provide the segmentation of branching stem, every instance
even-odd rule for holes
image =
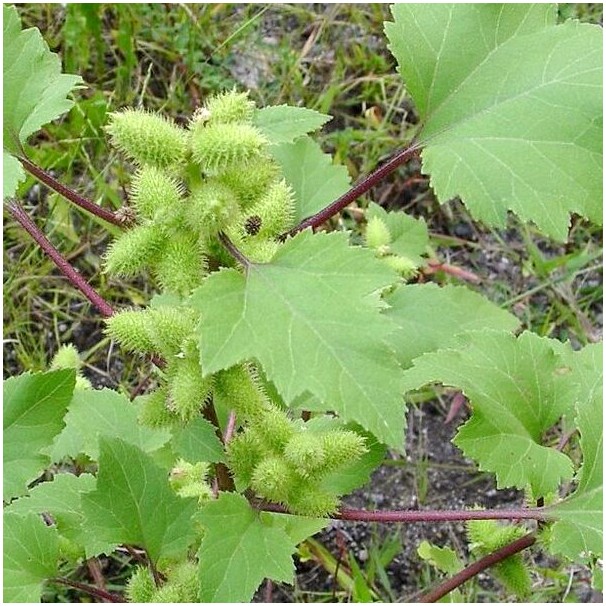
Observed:
[[[124,603],[127,601],[120,596],[95,587],[65,578],[57,577],[49,580],[52,582],[68,586],[77,589],[102,600],[105,600],[111,603]]]
[[[64,185],[47,172],[32,162],[24,156],[17,156],[18,159],[27,171],[51,189],[82,209],[108,222],[121,227],[125,227],[125,222],[115,213],[103,208]]]
[[[421,603],[431,603],[436,602],[444,596],[484,570],[529,547],[535,543],[536,539],[534,534],[530,533],[490,554],[475,562],[416,600]]]
[[[247,270],[252,264],[250,260],[239,250],[231,240],[224,232],[219,232],[218,237],[222,244],[232,257],[242,265]]]
[[[420,148],[419,144],[413,140],[410,146],[397,152],[387,161],[382,165],[367,175],[349,190],[329,205],[317,213],[307,218],[302,221],[283,236],[292,236],[309,227],[316,228],[325,222],[368,191],[383,179],[412,157],[417,154]]]
[[[7,204],[9,211],[15,219],[28,233],[67,278],[99,311],[104,318],[113,315],[114,311],[112,307],[99,295],[59,252],[50,242],[43,233],[30,218],[22,207],[14,200]]]

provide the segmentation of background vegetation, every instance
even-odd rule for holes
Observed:
[[[130,171],[106,145],[103,130],[107,113],[123,106],[144,106],[186,121],[208,94],[230,88],[248,89],[259,106],[284,103],[309,107],[335,116],[320,135],[322,147],[348,168],[353,182],[388,157],[418,120],[387,48],[382,23],[389,18],[388,5],[308,4],[247,5],[213,4],[23,4],[19,8],[25,26],[38,26],[52,49],[62,55],[65,72],[81,74],[88,85],[67,118],[46,128],[31,144],[30,157],[77,191],[111,208],[119,208],[127,198]],[[417,161],[411,161],[373,191],[371,199],[389,209],[400,208],[427,221],[437,257],[476,276],[468,283],[520,317],[527,329],[581,345],[601,339],[602,309],[601,270],[602,266],[601,229],[575,219],[567,245],[557,245],[512,220],[507,231],[488,230],[472,221],[458,201],[439,207]],[[86,373],[95,386],[108,386],[132,392],[146,388],[150,373],[149,363],[114,350],[95,311],[72,288],[13,221],[5,219],[4,284],[4,375],[44,368],[60,344],[74,341],[86,363]],[[30,179],[19,190],[29,212],[54,243],[107,300],[118,306],[145,303],[154,291],[152,281],[125,282],[107,278],[98,268],[109,239],[108,229]],[[401,547],[400,538],[378,540],[371,528],[361,588],[378,586],[381,600],[406,599],[419,581],[412,578],[404,596],[395,594],[382,575]],[[554,568],[540,583],[539,602],[579,597],[583,572]],[[418,503],[428,496],[432,462],[420,432],[412,441],[412,474]],[[560,17],[602,22],[602,4],[560,5]],[[130,568],[130,555],[104,563],[109,590],[120,587]],[[365,199],[346,210],[329,228],[357,230],[364,222]],[[325,579],[317,582],[314,595],[299,587],[289,598],[305,601],[342,597],[322,587]],[[347,560],[348,555],[323,554],[320,547],[308,557],[339,578],[335,557]],[[490,601],[498,600],[490,583],[468,597]],[[460,280],[442,271],[424,278],[443,282]],[[341,570],[356,580],[355,567],[350,563]],[[48,597],[50,601],[71,599],[68,592]],[[447,406],[439,401],[435,406],[440,414]],[[77,574],[95,576],[90,567]],[[342,589],[347,580],[332,583]],[[431,581],[428,567],[423,574]]]

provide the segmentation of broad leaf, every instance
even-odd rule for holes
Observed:
[[[394,328],[393,323],[379,313],[376,297],[368,296],[392,282],[393,274],[367,250],[348,246],[345,234],[312,234],[308,230],[288,241],[269,264],[250,264],[244,276],[235,270],[225,270],[210,276],[191,298],[191,304],[202,314],[199,326],[201,365],[207,374],[255,357],[288,404],[305,391],[315,394],[329,410],[337,411],[345,420],[356,421],[382,441],[397,448],[403,447],[404,408],[401,396],[401,371],[385,341]]]
[[[295,570],[292,557],[296,544],[323,528],[327,521],[254,511],[243,496],[232,493],[224,493],[218,499],[205,506],[200,516],[206,530],[198,555],[199,562],[200,593],[199,598],[202,603],[215,602],[249,602],[263,579],[268,578],[278,582],[292,583]]]
[[[512,315],[496,306],[484,297],[466,287],[449,285],[442,287],[430,283],[426,284],[402,285],[385,299],[390,307],[385,314],[403,329],[398,331],[390,341],[401,365],[407,369],[415,358],[422,354],[452,346],[456,341],[456,336],[464,332],[486,328],[512,331],[519,325],[519,321]]]
[[[320,128],[332,117],[310,109],[285,105],[265,107],[256,111],[253,118],[253,123],[269,140],[272,144],[291,143],[297,138]]]
[[[60,58],[55,53],[51,53],[37,28],[22,30],[16,7],[4,5],[3,10],[3,50],[4,54],[3,101],[3,142],[4,150],[14,154],[19,152],[19,146],[27,141],[27,138],[45,124],[61,115],[72,107],[73,102],[65,97],[82,82],[80,76],[62,74]],[[17,184],[23,177],[23,172],[18,168],[15,160],[7,162],[5,152],[4,169],[10,170],[5,176],[6,182],[3,191],[5,197],[13,194]]]
[[[423,171],[431,175],[433,189],[442,203],[458,194],[475,216],[491,225],[503,226],[508,208],[524,220],[534,222],[543,232],[562,240],[566,239],[570,212],[575,212],[600,223],[602,192],[602,29],[597,26],[572,22],[556,26],[554,5],[498,5],[474,4],[428,5],[398,4],[393,7],[394,22],[386,25],[391,48],[424,123],[417,140],[423,147]]]
[[[146,452],[154,451],[169,441],[171,435],[169,429],[154,429],[143,426],[137,422],[137,409],[123,394],[107,389],[100,390],[77,390],[65,419],[66,427],[57,438],[50,452],[53,461],[58,461],[67,456],[74,457],[82,453],[89,456],[96,461],[99,453],[99,437],[104,436],[120,438],[139,447]]]
[[[3,149],[3,198],[5,199],[11,196],[15,193],[20,182],[25,179],[25,172],[20,162],[7,151]]]
[[[276,145],[271,147],[270,152],[281,167],[284,177],[294,190],[296,198],[296,204],[294,220],[297,223],[321,210],[348,190],[350,185],[350,180],[347,170],[344,166],[333,165],[331,156],[323,153],[319,145],[305,135],[293,143]]]
[[[388,228],[392,238],[389,247],[390,251],[394,253],[408,258],[418,266],[423,265],[422,255],[426,253],[427,246],[429,245],[429,235],[425,221],[421,218],[417,219],[403,212],[388,212],[376,204],[371,202],[368,207],[367,218],[377,217],[384,221]]]
[[[64,424],[63,420],[74,389],[75,381],[75,370],[62,370],[50,372],[33,374],[24,374],[4,381],[3,439],[4,443],[4,484],[3,497],[5,501],[25,493],[27,484],[37,478],[50,462],[49,457],[41,453],[42,449],[50,445],[53,439],[61,430]]]
[[[98,540],[94,533],[89,531],[85,524],[81,504],[81,498],[83,494],[93,491],[96,486],[96,478],[89,474],[84,474],[77,476],[67,473],[57,474],[52,481],[39,484],[29,491],[27,496],[13,501],[7,511],[24,515],[31,513],[46,513],[51,515],[60,534],[84,548],[87,558],[103,553],[111,553],[115,548],[116,544]]]
[[[424,355],[416,359],[413,367],[405,372],[408,389],[414,389],[431,382],[438,382],[461,389],[468,397],[473,409],[473,415],[458,432],[454,442],[469,457],[477,461],[480,469],[496,473],[498,488],[514,486],[521,489],[529,485],[537,498],[557,489],[561,481],[572,477],[572,463],[567,456],[553,448],[544,447],[541,443],[543,434],[556,423],[563,414],[571,411],[575,398],[576,387],[567,376],[565,360],[555,352],[560,349],[560,342],[554,348],[549,340],[527,332],[517,338],[508,333],[487,330],[463,334],[459,349],[442,350]]]
[[[3,602],[8,603],[23,603],[40,602],[42,588],[44,580],[57,576],[58,546],[57,530],[46,526],[41,517],[31,513],[25,516],[7,512],[4,515],[4,549]]]
[[[100,540],[116,543],[127,543],[142,546],[155,563],[160,556],[183,555],[192,537],[193,530],[191,518],[196,508],[195,500],[179,498],[169,485],[166,471],[157,465],[150,456],[137,447],[119,439],[101,438],[97,490],[82,496],[82,506],[87,524]]]
[[[463,567],[462,563],[454,550],[448,547],[439,547],[424,540],[418,545],[417,552],[419,556],[440,571],[450,575],[453,575],[460,571]]]
[[[214,426],[202,417],[198,416],[184,428],[175,430],[172,442],[175,454],[192,463],[201,461],[212,462],[219,462],[224,460],[224,448],[217,435]]]
[[[603,429],[602,374],[603,365],[602,352],[602,343],[588,346],[570,357],[572,372],[571,380],[577,381],[579,386],[576,408],[576,423],[581,435],[580,443],[583,456],[583,462],[579,473],[577,490],[566,500],[552,508],[553,514],[560,520],[554,525],[551,550],[556,553],[560,553],[573,560],[578,560],[591,553],[601,557],[603,542]]]

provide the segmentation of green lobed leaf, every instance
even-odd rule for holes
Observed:
[[[257,110],[253,117],[253,123],[267,138],[272,144],[291,143],[299,137],[318,129],[328,122],[332,117],[307,108],[284,105],[267,107]]]
[[[602,343],[585,346],[581,351],[572,353],[569,358],[572,371],[572,379],[580,386],[576,404],[576,424],[581,434],[580,443],[583,459],[583,463],[577,476],[578,484],[576,491],[568,498],[551,508],[554,515],[559,521],[554,524],[551,548],[552,552],[565,555],[572,560],[580,560],[591,553],[601,558],[603,546],[603,407],[602,394],[603,354]]]
[[[18,187],[19,183],[25,180],[25,172],[20,162],[7,151],[3,149],[3,199],[9,198],[11,196],[15,193]]]
[[[424,263],[422,255],[426,253],[426,249],[429,244],[429,236],[426,224],[423,218],[415,218],[401,211],[395,212],[387,212],[377,204],[371,202],[368,207],[367,216],[369,220],[376,216],[384,221],[388,228],[392,238],[391,243],[389,245],[390,251],[397,254],[408,258],[419,267]]]
[[[98,539],[114,543],[126,543],[138,545],[146,550],[152,561],[156,562],[162,556],[184,556],[194,531],[191,519],[196,509],[196,501],[178,497],[170,487],[166,471],[155,463],[151,457],[136,446],[117,438],[101,437],[100,443],[99,467],[96,490],[82,496],[82,507],[87,525]]]
[[[74,457],[82,453],[89,456],[96,461],[99,453],[99,437],[104,436],[120,438],[139,447],[146,452],[155,451],[171,439],[171,430],[150,428],[140,425],[137,420],[137,409],[124,395],[109,389],[100,390],[81,390],[76,392],[65,417],[66,426],[49,450],[53,461],[59,461],[66,456]]]
[[[326,525],[327,520],[305,518],[260,512],[252,508],[243,496],[232,493],[222,493],[220,497],[203,508],[200,518],[206,530],[198,555],[199,560],[200,602],[249,602],[263,579],[268,578],[278,582],[292,583],[295,571],[292,555],[297,544]]]
[[[512,331],[519,326],[519,320],[484,297],[464,286],[448,285],[441,287],[431,283],[426,284],[402,285],[385,298],[390,307],[385,312],[387,316],[403,329],[394,334],[390,341],[401,365],[405,368],[409,367],[414,359],[424,353],[448,348],[456,343],[456,337],[462,333],[485,328]]]
[[[324,154],[318,144],[305,135],[293,143],[286,143],[272,146],[269,151],[281,167],[283,175],[295,192],[296,204],[294,222],[297,223],[321,210],[348,190],[350,186],[350,180],[347,170],[344,166],[333,165],[330,155]]]
[[[4,5],[3,10],[3,51],[4,55],[3,98],[3,149],[13,154],[20,152],[20,144],[26,142],[28,137],[45,124],[72,108],[73,102],[65,97],[83,81],[78,75],[61,74],[61,63],[57,54],[51,53],[37,28],[22,30],[19,16],[16,7]],[[16,161],[8,162],[5,154],[4,164],[5,178],[3,193],[5,197],[12,195],[23,174],[17,167]]]
[[[198,416],[185,427],[174,430],[174,434],[172,442],[175,454],[191,463],[202,461],[211,462],[219,462],[225,460],[224,449],[217,435],[214,426],[204,418]]]
[[[53,439],[61,430],[64,424],[64,417],[74,389],[75,381],[75,370],[69,369],[56,371],[22,375],[10,378],[4,382],[3,440],[4,444],[4,480],[3,497],[5,501],[25,493],[30,482],[37,478],[50,462],[50,458],[40,451],[50,445]]]
[[[58,539],[56,530],[45,525],[41,517],[31,513],[24,516],[9,512],[4,512],[4,552],[3,599],[4,603],[24,603],[41,602],[42,587],[45,580],[56,576],[58,569]]]
[[[503,226],[508,208],[525,221],[533,221],[543,232],[561,240],[566,239],[570,212],[575,212],[601,224],[602,175],[602,32],[600,27],[571,21],[556,27],[554,5],[498,5],[474,4],[426,5],[401,4],[393,6],[394,23],[385,24],[391,48],[424,123],[417,140],[423,147],[423,171],[431,175],[432,185],[441,202],[459,195],[475,217],[492,225]]]
[[[557,490],[561,481],[572,477],[572,463],[567,456],[553,448],[544,447],[541,443],[543,434],[556,423],[561,416],[570,411],[574,403],[576,387],[567,377],[565,359],[556,352],[561,350],[561,344],[526,332],[517,338],[506,332],[486,330],[463,334],[458,349],[448,349],[426,354],[416,359],[413,367],[404,372],[408,390],[415,389],[433,381],[461,389],[469,399],[473,410],[472,416],[462,427],[453,441],[467,456],[477,461],[480,470],[496,473],[498,488],[514,486],[523,489],[529,484],[537,498]]]
[[[393,281],[393,274],[367,250],[348,246],[345,233],[315,234],[305,231],[286,242],[270,264],[250,264],[245,276],[234,270],[225,270],[212,275],[191,295],[190,304],[202,314],[198,330],[201,365],[206,373],[212,373],[249,359],[257,359],[284,399],[289,403],[306,390],[315,394],[329,410],[337,411],[343,419],[357,422],[383,442],[402,449],[404,418],[404,408],[401,396],[401,370],[385,342],[395,326],[379,312],[378,301],[370,295]]]
[[[459,558],[454,550],[448,547],[439,547],[424,540],[418,545],[417,552],[419,556],[440,571],[450,575],[454,575],[464,567]]]
[[[7,511],[21,515],[46,513],[51,515],[60,534],[75,543],[83,547],[87,558],[103,553],[111,553],[115,548],[117,544],[98,540],[96,536],[88,530],[84,522],[84,517],[81,506],[81,496],[94,490],[96,486],[96,478],[89,474],[84,474],[77,476],[67,473],[62,473],[55,476],[52,481],[40,483],[30,490],[27,496],[16,500],[11,503]]]

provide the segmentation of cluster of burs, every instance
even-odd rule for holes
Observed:
[[[335,511],[339,498],[324,484],[331,473],[357,460],[366,450],[362,436],[341,427],[311,431],[313,424],[291,419],[286,410],[271,400],[253,364],[244,364],[205,377],[200,366],[195,331],[199,315],[186,304],[186,299],[211,271],[236,264],[221,245],[219,235],[223,232],[252,263],[268,263],[281,245],[279,236],[292,225],[294,196],[268,151],[269,141],[253,124],[255,107],[246,94],[230,92],[209,98],[205,106],[197,111],[185,129],[157,114],[131,109],[112,114],[107,130],[113,143],[137,168],[130,191],[130,203],[135,216],[133,224],[109,247],[104,266],[109,275],[132,276],[142,270],[149,270],[163,288],[164,298],[147,308],[124,310],[107,320],[108,334],[132,352],[161,355],[166,363],[160,375],[161,386],[143,399],[139,422],[152,427],[179,427],[188,424],[211,400],[220,418],[233,410],[241,428],[227,446],[228,462],[238,490],[252,489],[258,496],[284,504],[295,514],[322,515]],[[199,497],[211,494],[200,485]]]

